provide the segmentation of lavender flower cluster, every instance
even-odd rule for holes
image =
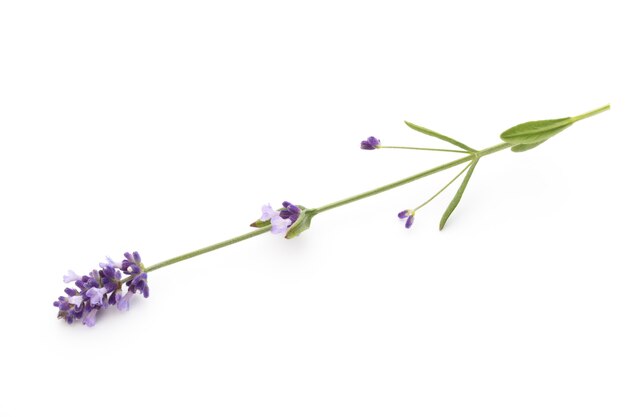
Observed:
[[[97,312],[115,304],[120,311],[128,311],[131,297],[138,292],[146,298],[149,296],[149,288],[147,282],[147,275],[138,252],[131,253],[126,252],[121,262],[115,262],[108,258],[106,262],[100,264],[101,269],[93,271],[87,275],[81,276],[70,270],[64,277],[64,283],[74,282],[77,288],[65,288],[65,296],[61,296],[52,304],[59,309],[58,318],[64,320],[69,324],[81,320],[83,324],[91,327],[95,325]],[[123,283],[127,286],[127,292],[123,295]]]
[[[259,220],[263,222],[270,221],[272,227],[270,231],[274,234],[280,234],[285,233],[288,228],[294,223],[296,222],[300,215],[301,209],[297,206],[285,200],[282,204],[283,206],[280,210],[274,210],[269,204],[262,206],[262,214]]]

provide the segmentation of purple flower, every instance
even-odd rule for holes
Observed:
[[[68,295],[58,297],[58,300],[53,303],[53,306],[59,308],[58,318],[63,319],[69,324],[71,324],[76,320],[78,320],[82,317],[84,308],[83,298],[74,288],[66,288],[64,292]]]
[[[297,206],[290,203],[286,201],[282,202],[283,209],[279,211],[279,214],[282,219],[287,219],[291,220],[291,224],[295,223],[301,213],[301,209]]]
[[[106,268],[104,267],[110,266],[114,268],[121,268],[121,262],[117,262],[113,261],[110,257],[106,257],[106,262],[102,262],[98,265],[102,268]]]
[[[408,210],[404,210],[397,214],[400,219],[405,219],[406,217],[405,228],[409,229],[413,224],[415,211],[407,209]]]
[[[135,274],[142,272],[143,268],[141,262],[141,258],[138,252],[134,252],[131,254],[127,251],[124,255],[125,259],[122,261],[120,270],[126,274],[130,275]]]
[[[93,287],[88,290],[85,294],[90,300],[91,306],[99,306],[103,304],[103,298],[107,292],[107,288],[106,287],[102,287],[98,288]]]
[[[100,264],[101,269],[92,271],[88,275],[80,276],[70,270],[64,277],[65,282],[74,282],[77,288],[65,288],[66,296],[59,297],[53,304],[58,310],[58,317],[65,320],[69,324],[82,319],[82,323],[90,327],[95,325],[97,312],[107,307],[107,303],[111,305],[117,304],[119,310],[128,311],[130,299],[137,291],[147,298],[149,294],[149,290],[147,282],[147,274],[141,260],[140,255],[136,252],[131,253],[127,252],[121,262],[115,262],[109,258],[104,262]],[[127,283],[128,289],[124,295],[122,283]]]
[[[130,281],[126,284],[130,287],[127,290],[133,293],[138,292],[143,294],[144,298],[149,298],[149,288],[147,284],[147,273],[141,273],[136,276]]]
[[[65,275],[63,277],[64,282],[67,283],[75,281],[81,278],[81,277],[71,270],[68,270],[68,273]]]
[[[98,309],[91,309],[93,310],[89,311],[83,320],[83,324],[87,325],[88,327],[92,327],[95,325],[96,321],[96,315],[98,311]]]
[[[279,216],[277,216],[271,219],[272,228],[271,229],[271,233],[276,234],[280,234],[285,233],[288,228],[292,223],[293,222],[289,219],[284,219]]]
[[[270,220],[278,214],[271,206],[271,205],[267,204],[267,205],[262,206],[262,214],[260,218],[261,221],[266,221]]]
[[[76,295],[68,297],[68,302],[76,307],[78,307],[83,303],[84,299],[82,295]]]
[[[269,204],[262,206],[262,214],[259,221],[267,221],[269,220],[272,227],[270,231],[274,234],[280,234],[285,233],[289,226],[293,224],[298,218],[301,212],[299,207],[284,200],[283,204],[283,208],[277,211],[272,208]]]
[[[372,136],[368,138],[368,139],[361,142],[361,149],[368,150],[373,150],[377,148],[380,143],[380,141],[376,138]]]
[[[129,309],[129,302],[134,293],[130,291],[129,291],[122,297],[121,297],[117,303],[117,306],[118,310],[123,311],[128,311]]]
[[[102,270],[98,271],[99,281],[102,286],[106,288],[107,293],[114,291],[119,288],[119,282],[121,279],[121,272],[113,267],[107,264]]]

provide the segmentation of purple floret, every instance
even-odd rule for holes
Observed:
[[[361,142],[361,149],[368,150],[373,150],[377,148],[380,144],[380,140],[372,136],[368,138],[368,139]]]
[[[286,201],[285,200],[282,204],[284,208],[284,210],[279,211],[279,214],[281,218],[286,219],[290,219],[292,225],[297,220],[301,212],[301,209],[295,205],[292,204]]]
[[[297,221],[301,213],[301,209],[297,206],[287,201],[283,201],[281,209],[277,211],[272,209],[271,205],[267,204],[262,207],[262,213],[259,221],[264,222],[270,221],[271,227],[271,232],[274,234],[284,234],[290,226]],[[256,222],[251,225],[257,227]]]
[[[406,217],[405,228],[409,229],[413,224],[414,220],[414,214],[415,214],[414,210],[408,210],[408,209],[402,211],[398,213],[398,218],[401,219],[405,219]]]

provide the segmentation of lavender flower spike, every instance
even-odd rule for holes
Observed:
[[[380,144],[380,140],[372,136],[368,138],[368,139],[361,142],[361,149],[368,150],[375,150]]]
[[[65,288],[66,296],[61,296],[53,304],[58,310],[58,318],[63,319],[69,324],[82,319],[82,323],[89,327],[95,326],[98,311],[106,308],[108,304],[112,305],[117,304],[119,310],[125,311],[129,309],[129,300],[137,291],[147,298],[149,294],[149,288],[147,282],[147,275],[138,252],[126,252],[121,262],[115,262],[108,258],[106,262],[100,264],[101,269],[93,271],[87,275],[81,276],[70,270],[64,277],[65,282],[74,281],[77,288]],[[128,290],[124,294],[123,283],[128,286]]]

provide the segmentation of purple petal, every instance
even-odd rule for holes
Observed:
[[[67,283],[81,279],[80,278],[80,276],[73,271],[72,270],[68,270],[67,274],[63,276],[63,279],[65,283]]]
[[[372,136],[370,136],[367,140],[367,142],[371,145],[375,147],[379,145],[380,143],[380,141],[376,138]]]
[[[103,296],[106,294],[107,290],[105,287],[100,288],[92,287],[87,291],[85,295],[90,298],[90,303],[92,306],[101,305],[103,304]]]
[[[68,298],[69,303],[75,305],[75,306],[79,306],[84,301],[82,296],[80,295],[76,295]]]
[[[414,220],[414,215],[410,215],[407,219],[406,223],[405,224],[405,228],[409,229],[413,224]]]
[[[117,306],[118,310],[123,311],[128,311],[129,309],[129,304],[131,297],[135,294],[129,291],[124,296],[120,298],[117,304]]]
[[[398,213],[398,217],[401,219],[407,218],[410,214],[410,211],[408,210],[404,210]]]
[[[87,325],[89,327],[93,327],[96,323],[96,315],[98,311],[99,310],[93,309],[95,310],[91,310],[83,320],[83,324]]]
[[[379,144],[380,146],[380,141],[371,135],[368,139],[361,142],[361,149],[368,150],[372,150],[376,149]]]
[[[276,217],[271,220],[272,227],[270,231],[274,234],[278,234],[285,233],[287,229],[292,223],[293,222],[289,219],[284,219],[280,217]]]
[[[261,221],[265,221],[269,220],[278,215],[278,213],[272,209],[272,207],[268,204],[263,206],[262,207],[262,214],[260,218]]]

